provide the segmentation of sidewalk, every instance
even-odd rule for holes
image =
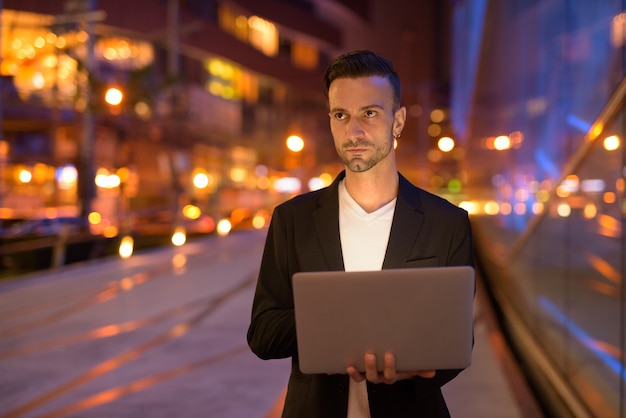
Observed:
[[[220,237],[212,237],[178,248],[165,248],[138,254],[129,260],[111,259],[33,275],[29,278],[0,285],[0,393],[0,416],[91,416],[125,418],[140,416],[158,417],[163,416],[205,417],[209,410],[211,416],[239,418],[272,418],[280,416],[290,365],[290,359],[265,361],[258,359],[247,346],[246,335],[264,236],[260,231]],[[475,310],[475,343],[472,366],[443,388],[453,418],[541,418],[496,326],[485,295],[478,280]]]

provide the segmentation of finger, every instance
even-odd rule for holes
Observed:
[[[417,375],[423,378],[432,378],[436,375],[436,371],[434,370],[423,370],[416,372],[418,373]]]
[[[351,366],[349,366],[346,370],[347,373],[354,381],[359,382],[363,381],[365,378],[364,374],[360,373],[355,367]]]
[[[395,356],[393,353],[387,352],[384,357],[384,362],[383,379],[384,383],[389,384],[394,384],[397,380],[397,376],[395,364]]]
[[[373,383],[380,383],[380,376],[377,369],[376,362],[376,355],[372,353],[366,353],[364,357],[365,369],[365,376],[367,380]]]

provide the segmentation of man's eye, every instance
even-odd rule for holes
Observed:
[[[334,117],[338,120],[342,120],[346,118],[346,115],[344,113],[338,112],[334,114]]]
[[[368,110],[365,112],[365,116],[369,118],[373,117],[377,115],[377,112],[373,110]]]

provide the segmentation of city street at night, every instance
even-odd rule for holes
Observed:
[[[292,319],[292,276],[303,271],[474,265],[476,273],[473,364],[441,389],[453,418],[626,418],[626,393],[626,0],[515,0],[0,0],[0,418],[69,417],[272,418],[335,413],[344,418],[357,408],[373,418],[401,418],[389,410],[428,411],[447,417],[435,385],[419,379],[379,386],[346,387],[346,379],[301,373]],[[438,334],[451,330],[429,312],[425,315]],[[403,306],[390,292],[377,292],[381,299]],[[434,303],[433,312],[455,311]],[[379,380],[372,369],[367,380]]]

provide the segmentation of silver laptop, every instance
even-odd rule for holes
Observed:
[[[423,370],[464,368],[470,366],[473,337],[473,305],[475,286],[475,271],[469,265],[448,267],[433,267],[357,272],[333,271],[296,273],[293,277],[294,306],[300,368],[303,373],[345,373],[346,366],[353,365],[360,371],[364,371],[363,356],[367,351],[377,354],[378,370],[383,370],[383,355],[387,350],[396,353],[396,370]]]

